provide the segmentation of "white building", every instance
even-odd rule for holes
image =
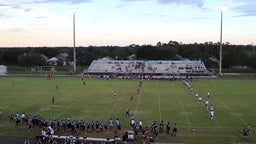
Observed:
[[[1,65],[0,66],[0,75],[4,75],[7,74],[7,66]]]

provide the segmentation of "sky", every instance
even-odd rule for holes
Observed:
[[[73,46],[73,19],[75,15],[75,40],[76,46],[127,46],[132,44],[141,45],[156,45],[156,42],[167,43],[171,40],[183,43],[197,43],[212,42],[216,43],[220,41],[221,12],[216,8],[224,5],[223,16],[223,34],[222,38],[224,43],[228,42],[239,45],[256,44],[256,0],[0,0],[0,47],[38,47]],[[74,8],[77,11],[73,13]]]

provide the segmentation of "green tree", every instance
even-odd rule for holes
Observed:
[[[38,66],[42,66],[47,65],[47,63],[44,57],[40,54],[37,54],[33,53],[31,54],[24,54],[19,56],[18,59],[18,65],[24,67]]]

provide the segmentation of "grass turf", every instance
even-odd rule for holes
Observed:
[[[181,81],[150,81],[144,80],[142,88],[139,94],[136,92],[139,85],[139,80],[108,80],[86,79],[86,87],[79,78],[55,78],[48,80],[41,78],[0,78],[0,108],[4,112],[0,123],[0,135],[12,135],[24,137],[33,137],[40,134],[40,129],[35,129],[31,132],[24,126],[15,127],[13,123],[8,123],[8,117],[9,113],[14,113],[39,114],[46,118],[65,119],[70,116],[72,119],[97,120],[106,120],[119,118],[122,126],[122,130],[129,129],[129,120],[125,115],[126,108],[129,108],[134,115],[136,121],[142,119],[144,126],[150,126],[153,120],[159,121],[163,120],[165,124],[169,121],[172,127],[175,122],[178,124],[178,133],[176,137],[163,133],[157,136],[159,142],[180,143],[206,143],[210,144],[221,143],[256,143],[256,135],[253,131],[251,136],[246,137],[242,135],[242,130],[248,122],[251,126],[252,131],[255,130],[256,108],[255,101],[256,91],[256,81],[252,80],[197,80],[190,82],[195,91],[189,93]],[[214,105],[215,109],[215,116],[213,121],[209,120],[209,111],[205,109],[204,104],[206,96],[208,90],[211,94],[209,103]],[[111,131],[106,133],[90,133],[85,136],[102,137],[114,137]],[[194,98],[196,92],[203,97],[203,103],[199,104]],[[113,99],[113,91],[117,90],[117,97]],[[55,98],[55,104],[51,104],[51,99],[53,95]],[[139,135],[136,142],[140,143],[141,135]],[[134,95],[134,100],[129,100],[132,94]],[[60,131],[59,134],[71,134]],[[14,80],[14,85],[11,84]],[[55,88],[58,84],[58,89]],[[195,128],[195,131],[190,131]],[[79,134],[84,136],[85,134]]]

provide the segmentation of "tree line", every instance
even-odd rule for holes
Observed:
[[[129,56],[134,55],[136,56],[135,60],[182,60],[186,59],[193,60],[202,60],[208,68],[213,68],[218,67],[219,51],[220,44],[218,43],[209,42],[201,43],[185,44],[174,41],[170,41],[167,43],[163,43],[159,42],[155,45],[137,45],[133,44],[128,46],[93,46],[83,47],[81,46],[76,48],[76,53],[77,65],[82,66],[89,66],[92,61],[107,56],[119,60],[125,60],[129,59]],[[48,58],[55,57],[61,54],[67,54],[66,61],[69,62],[73,61],[73,47],[24,47],[20,48],[16,47],[10,48],[6,48],[2,47],[0,50],[0,64],[5,65],[18,65],[23,67],[40,66],[49,65],[46,60]],[[224,43],[223,46],[223,63],[222,61],[223,68],[229,68],[235,66],[247,66],[252,68],[256,68],[256,51],[254,45],[233,45],[229,43]],[[62,65],[62,62],[59,62],[58,65]]]

